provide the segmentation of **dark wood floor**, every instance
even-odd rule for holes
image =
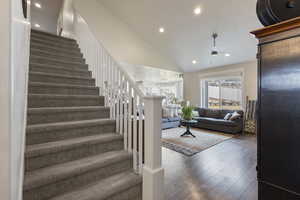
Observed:
[[[256,160],[256,138],[252,136],[241,136],[228,140],[199,153],[192,157],[187,157],[174,151],[164,148],[163,149],[163,165],[165,169],[165,182],[166,200],[257,200]]]

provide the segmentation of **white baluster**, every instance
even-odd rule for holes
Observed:
[[[128,85],[127,81],[124,81],[124,139],[125,149],[129,148],[128,147]]]
[[[139,111],[139,122],[138,141],[139,139],[138,144],[139,148],[138,157],[138,167],[140,175],[142,173],[143,161],[143,154],[144,148],[143,144],[144,134],[143,127],[144,121],[143,106],[141,96],[139,99],[138,113]]]
[[[116,129],[119,134],[120,132],[120,72],[121,71],[117,70],[117,87],[116,85],[117,91],[117,104],[116,119]]]
[[[121,102],[120,107],[120,134],[123,135],[124,135],[124,87],[123,80],[124,82],[123,78],[124,78],[121,74],[120,90],[120,104]]]
[[[128,115],[127,113],[128,119],[128,151],[131,152],[132,152],[132,101],[133,103],[132,96],[132,88],[130,84],[128,86],[129,89],[128,94],[129,99],[128,100]]]
[[[137,164],[138,164],[137,151],[138,147],[137,142],[138,138],[137,137],[137,96],[136,92],[134,92],[133,103],[133,163],[134,171],[138,171]]]
[[[117,88],[117,83],[116,79],[117,81],[116,76],[117,72],[115,62],[113,62],[113,80],[112,78],[113,82],[113,119],[116,119],[116,111],[117,107],[116,104]]]

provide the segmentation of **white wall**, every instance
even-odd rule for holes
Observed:
[[[95,36],[103,45],[108,51],[118,62],[122,62],[129,63],[135,65],[142,65],[154,67],[176,71],[180,71],[180,69],[171,59],[164,55],[159,52],[149,44],[144,41],[139,35],[131,30],[129,26],[120,19],[115,16],[109,11],[100,3],[95,0],[74,0],[75,8],[78,12],[85,20],[88,24],[91,30]],[[70,13],[68,13],[66,17],[71,19]],[[66,33],[66,35],[72,35],[67,33]]]
[[[29,35],[30,25],[28,21],[23,19],[23,13],[21,3],[19,0],[2,0],[0,10],[0,42],[1,46],[0,51],[0,106],[1,113],[0,118],[0,187],[1,200],[21,200],[23,170],[22,166],[24,153],[23,150],[24,145],[26,113],[26,97],[28,60],[29,50]]]
[[[10,51],[9,53],[10,46],[10,4],[11,0],[2,0],[0,10],[0,42],[1,46],[0,51],[0,87],[0,108],[1,112],[0,117],[0,175],[0,188],[1,200],[10,200],[10,138],[10,102]]]
[[[244,82],[243,80],[244,90],[244,96],[248,96],[250,100],[251,99],[257,99],[257,61],[248,62],[225,66],[202,70],[197,72],[184,73],[184,94],[185,100],[189,100],[194,105],[201,105],[201,87],[200,82],[205,79],[214,77],[231,76],[236,74],[242,71],[244,76]]]
[[[33,25],[32,28],[35,29],[55,34],[57,33],[57,22],[61,7],[62,3],[62,0],[31,0],[31,20]],[[41,8],[36,8],[34,5],[35,2],[39,2],[42,6]],[[33,24],[37,23],[41,25],[41,27],[39,28],[35,28]]]
[[[12,5],[11,12],[11,68],[11,114],[11,163],[11,200],[22,200],[22,187],[24,171],[24,159],[25,137],[27,102],[27,88],[29,56],[30,34],[30,7],[28,7],[28,19],[24,19],[21,2],[20,0],[11,0]]]

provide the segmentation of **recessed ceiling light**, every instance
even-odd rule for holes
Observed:
[[[198,62],[195,60],[193,60],[192,63],[195,64]]]
[[[27,4],[30,5],[31,5],[31,1],[29,0],[27,0]]]
[[[232,55],[228,53],[225,53],[225,54],[226,57],[230,57]]]
[[[201,10],[202,11],[200,7],[198,7],[194,9],[194,14],[197,15],[201,14]]]
[[[164,33],[165,31],[166,30],[162,27],[160,27],[159,30],[160,33]]]
[[[35,3],[35,5],[34,3],[35,7],[40,8],[42,7],[40,3]]]
[[[42,27],[38,24],[33,25],[37,28],[38,28]]]

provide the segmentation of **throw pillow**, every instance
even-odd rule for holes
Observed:
[[[230,120],[230,119],[232,115],[232,113],[227,113],[224,118],[224,120]]]
[[[240,114],[235,111],[230,118],[231,122],[232,121],[239,119],[241,116]]]
[[[195,117],[199,117],[199,112],[197,111],[192,111],[192,116]]]

